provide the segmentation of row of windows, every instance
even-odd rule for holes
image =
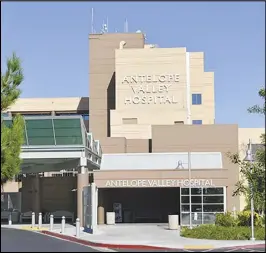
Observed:
[[[223,195],[224,193],[224,188],[222,187],[211,187],[209,188],[191,188],[191,195]],[[189,195],[189,188],[181,188],[181,195],[184,196]]]
[[[224,204],[212,204],[194,205],[192,203],[191,207],[191,211],[194,212],[224,212]],[[181,208],[181,212],[189,212],[190,210],[190,209],[189,205],[182,205]]]
[[[215,224],[216,214],[219,213],[224,213],[226,208],[225,207],[225,199],[224,197],[225,193],[225,187],[212,187],[208,188],[203,187],[199,188],[181,188],[181,225],[190,225],[190,198],[189,194],[191,189],[191,219],[192,225],[207,224]]]

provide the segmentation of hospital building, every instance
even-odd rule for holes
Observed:
[[[19,204],[21,213],[32,211],[36,212],[51,213],[61,210],[73,213],[73,217],[79,217],[85,225],[89,215],[95,224],[106,224],[106,212],[116,212],[116,223],[167,223],[169,214],[178,214],[182,225],[188,225],[190,212],[189,205],[190,198],[194,225],[214,222],[216,213],[235,210],[242,210],[245,206],[244,197],[232,196],[236,183],[240,178],[239,167],[231,162],[228,157],[228,152],[239,152],[243,158],[250,138],[255,148],[260,144],[260,135],[265,132],[265,128],[240,128],[237,124],[215,124],[215,73],[204,68],[204,58],[212,56],[199,52],[189,52],[186,47],[162,48],[154,44],[147,44],[143,33],[137,33],[89,34],[89,93],[81,97],[39,98],[20,98],[5,114],[6,123],[12,121],[12,115],[19,113],[25,116],[25,142],[22,148],[22,175],[19,180],[7,183],[4,187],[4,192],[20,192],[21,200]],[[89,205],[92,209],[84,208]]]

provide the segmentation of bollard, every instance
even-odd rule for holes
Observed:
[[[8,215],[8,225],[12,225],[12,213],[11,211]]]
[[[61,229],[61,233],[64,234],[65,230],[65,216],[62,216],[62,220]]]
[[[80,220],[78,217],[76,220],[76,237],[79,238],[80,236]]]
[[[53,215],[50,215],[50,226],[49,230],[52,231],[53,229],[54,220]]]
[[[41,229],[42,225],[42,214],[40,211],[38,219],[38,229]]]
[[[36,213],[32,212],[32,223],[31,228],[34,228],[35,226],[35,214]]]

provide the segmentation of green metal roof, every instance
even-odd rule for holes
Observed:
[[[87,133],[85,125],[83,121],[82,116],[24,116],[25,122],[24,143],[22,147],[24,149],[38,147],[66,147],[73,147],[82,146],[87,148],[94,153],[101,156],[101,150],[99,142],[93,140],[91,133]],[[4,122],[6,126],[12,125],[12,118],[8,117],[4,117]]]

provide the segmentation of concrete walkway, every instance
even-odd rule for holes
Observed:
[[[87,242],[86,244],[92,243],[94,246],[114,248],[140,248],[144,246],[146,248],[152,248],[157,247],[161,248],[184,249],[208,249],[226,247],[248,246],[248,245],[252,246],[261,244],[265,244],[265,241],[257,241],[253,242],[248,240],[244,241],[237,240],[231,241],[205,240],[184,238],[180,236],[179,230],[169,230],[167,225],[161,224],[118,224],[114,225],[100,225],[94,235],[80,231],[79,243],[83,243],[81,241]],[[64,236],[61,233],[61,226],[59,224],[54,226],[53,233],[48,232],[49,225],[44,225],[43,232],[55,236],[65,239],[69,239],[76,242],[76,236],[75,238],[76,231],[75,227],[71,225],[66,225]],[[10,227],[23,229],[24,226],[14,225]]]

